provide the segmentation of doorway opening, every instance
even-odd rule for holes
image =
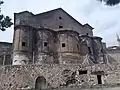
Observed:
[[[97,78],[98,84],[102,84],[102,82],[101,75],[97,75]]]
[[[35,84],[35,90],[41,90],[46,88],[46,79],[42,76],[41,76],[37,78]]]

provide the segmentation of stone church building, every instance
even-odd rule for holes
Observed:
[[[77,86],[81,88],[84,87],[84,88],[95,87],[102,85],[107,86],[113,86],[120,85],[120,39],[117,35],[117,39],[119,46],[106,47],[106,43],[102,42],[102,37],[94,36],[93,33],[94,28],[87,23],[83,25],[80,23],[61,8],[53,10],[34,15],[33,13],[26,11],[14,14],[14,30],[13,43],[0,42],[0,90],[34,90],[32,89],[39,90],[49,88],[57,88],[62,87]]]

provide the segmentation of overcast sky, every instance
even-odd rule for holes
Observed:
[[[118,45],[116,39],[116,34],[117,32],[120,36],[120,5],[119,5],[112,7],[107,6],[102,3],[101,3],[96,0],[4,0],[4,4],[2,6],[2,13],[9,16],[13,19],[13,13],[17,13],[18,12],[27,10],[32,12],[35,14],[36,14],[47,11],[57,8],[62,8],[67,12],[81,23],[83,24],[88,23],[93,27],[95,28],[93,31],[95,36],[99,36],[103,38],[103,41],[107,43],[108,46],[114,45]],[[6,42],[12,42],[13,38],[13,28],[14,27],[10,28],[4,32],[0,31],[0,41]]]

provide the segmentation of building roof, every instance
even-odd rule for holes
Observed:
[[[95,29],[87,23],[83,25],[74,18],[64,10],[62,8],[58,8],[53,10],[52,10],[41,13],[37,14],[33,14],[32,12],[26,11],[21,12],[17,13],[14,14],[17,14],[28,13],[32,16],[38,17],[36,16],[38,16],[42,18],[43,16],[43,18],[47,15],[49,15],[55,13],[57,11],[63,11],[65,13],[72,19],[82,27],[86,27],[86,26],[92,30]]]
[[[53,13],[59,10],[63,11],[65,13],[72,19],[77,22],[77,23],[83,27],[87,27],[86,26],[92,30],[95,29],[87,23],[83,25],[74,18],[64,10],[62,8],[58,8],[56,9],[45,12],[37,14],[34,16],[39,16],[37,15],[41,16],[39,15],[44,16],[46,14]]]
[[[56,12],[56,11],[60,10],[64,12],[70,17],[82,26],[84,26],[82,24],[75,19],[64,10],[61,8],[59,8],[45,12],[37,14],[34,16],[43,15]]]
[[[87,23],[85,24],[84,25],[84,26],[89,28],[92,29],[90,30],[95,29]]]

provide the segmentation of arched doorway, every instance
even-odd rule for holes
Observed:
[[[35,84],[35,90],[41,90],[46,88],[46,79],[42,76],[38,77],[37,78]]]

